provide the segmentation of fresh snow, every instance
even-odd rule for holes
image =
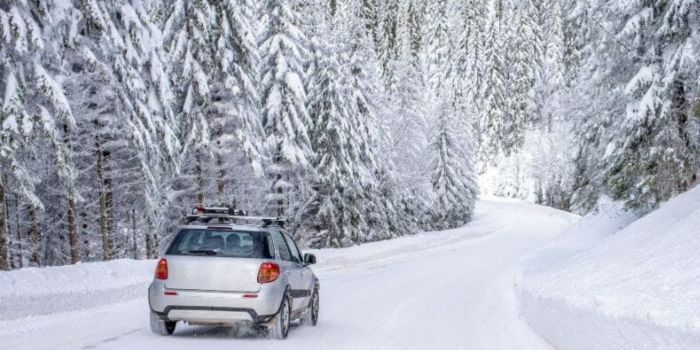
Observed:
[[[460,229],[422,234],[342,249],[316,250],[319,262],[314,268],[321,281],[321,317],[318,327],[294,327],[286,341],[261,339],[244,330],[180,326],[174,337],[160,337],[150,333],[147,316],[146,285],[152,275],[153,261],[141,262],[120,261],[55,268],[29,269],[0,274],[0,305],[19,319],[0,321],[0,349],[204,349],[446,349],[553,350],[531,330],[519,315],[516,299],[515,278],[519,260],[551,240],[579,217],[556,210],[516,201],[490,200],[478,202],[474,221]],[[47,315],[39,315],[65,297],[74,301],[56,310],[75,310]],[[32,306],[21,295],[37,295]]]
[[[520,280],[520,296],[522,309],[530,325],[559,350],[623,349],[646,350],[691,350],[700,348],[700,254],[700,186],[664,204],[659,209],[634,222],[636,215],[625,212],[620,207],[608,206],[581,220],[579,224],[562,236],[558,242],[538,253],[524,263]]]
[[[30,268],[0,273],[0,321],[52,313],[81,309],[128,300],[143,296],[144,291],[147,287],[154,268],[154,261],[117,260],[109,262],[92,263],[46,268]]]

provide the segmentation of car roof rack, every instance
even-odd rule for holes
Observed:
[[[274,225],[282,227],[286,224],[287,220],[283,218],[252,216],[247,216],[247,211],[220,206],[214,207],[207,207],[200,206],[193,208],[192,213],[186,217],[186,224],[199,221],[201,222],[208,223],[215,219],[220,223],[261,222],[263,227]]]

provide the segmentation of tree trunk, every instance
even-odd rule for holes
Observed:
[[[37,218],[36,208],[31,204],[28,208],[29,230],[28,234],[29,240],[28,244],[31,253],[30,258],[30,265],[35,266],[40,266],[40,239],[38,227]]]
[[[19,195],[15,193],[15,224],[17,237],[18,247],[18,252],[19,268],[22,268],[24,264],[24,249],[22,233],[20,225],[20,206]]]
[[[80,212],[81,222],[81,234],[83,238],[83,258],[90,258],[90,250],[89,227],[87,218],[87,214],[84,210]]]
[[[18,261],[18,255],[19,253],[17,248],[18,240],[13,242],[11,239],[12,235],[12,231],[10,229],[10,199],[8,194],[4,192],[4,206],[5,214],[4,218],[5,222],[5,232],[7,241],[9,265],[11,270],[21,268],[21,262]],[[17,237],[19,238],[19,233],[17,233]]]
[[[692,147],[691,142],[691,138],[687,131],[687,126],[689,118],[688,111],[689,113],[688,99],[683,77],[678,77],[674,80],[673,103],[673,107],[676,118],[678,130],[679,134],[687,147]]]
[[[155,238],[152,231],[152,227],[150,219],[147,216],[146,221],[146,254],[148,259],[152,259],[156,258],[156,248],[154,242],[155,244]]]
[[[198,203],[200,206],[204,206],[204,202],[205,198],[204,193],[204,177],[202,164],[200,152],[201,151],[197,150],[196,157],[196,173],[198,189]]]
[[[9,260],[10,262],[8,244],[9,240],[7,234],[6,224],[7,220],[7,214],[5,198],[5,192],[3,183],[0,177],[0,270],[9,270],[10,267]]]
[[[103,151],[104,177],[105,200],[106,218],[106,223],[109,241],[110,255],[110,259],[115,259],[117,256],[114,234],[114,200],[113,181],[111,177],[111,152],[107,151]]]
[[[134,208],[132,208],[131,217],[132,215],[132,229],[133,249],[133,257],[136,261],[137,260],[139,259],[137,239],[136,213]]]
[[[99,193],[99,218],[103,255],[103,260],[111,260],[113,256],[112,251],[111,232],[110,234],[109,227],[107,209],[107,201],[105,187],[104,164],[103,153],[101,149],[101,141],[99,136],[96,136],[96,170],[100,188]]]
[[[68,199],[68,206],[67,217],[69,233],[69,239],[71,260],[71,264],[77,264],[80,260],[79,246],[77,226],[76,219],[76,205],[75,200],[71,192]]]
[[[277,191],[278,198],[277,203],[277,217],[282,218],[280,217],[284,217],[285,211],[285,203],[284,192],[282,188],[278,186]],[[280,173],[277,176],[277,183],[279,184],[283,177]]]
[[[79,248],[78,233],[76,219],[76,207],[73,179],[70,179],[71,183],[68,184],[67,193],[67,213],[69,244],[70,248],[71,264],[77,264],[80,260]],[[69,138],[69,134],[70,130],[67,124],[64,124],[63,129],[64,132],[63,137],[63,142],[68,150],[70,151]]]
[[[219,203],[225,203],[225,198],[224,200],[225,192],[225,181],[226,171],[223,167],[223,161],[221,155],[217,155],[217,162],[218,172],[217,185],[218,199]]]

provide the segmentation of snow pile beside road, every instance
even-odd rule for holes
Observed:
[[[155,266],[155,261],[116,260],[108,262],[79,264],[71,266],[40,268],[30,268],[0,273],[0,320],[8,320],[33,315],[39,315],[81,309],[138,298],[143,296],[151,279]]]
[[[618,349],[651,350],[688,350],[700,348],[700,224],[700,186],[665,204],[659,209],[615,232],[636,216],[609,205],[597,213],[585,218],[553,245],[524,262],[519,280],[520,306],[529,324],[556,348],[562,350]]]

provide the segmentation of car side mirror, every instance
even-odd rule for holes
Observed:
[[[309,265],[316,264],[317,261],[315,255],[307,253],[303,255],[304,264]]]

